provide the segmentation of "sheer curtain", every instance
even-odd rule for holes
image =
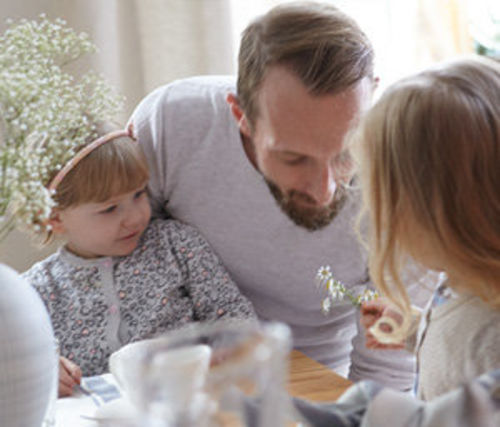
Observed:
[[[240,34],[250,20],[285,0],[21,0],[0,2],[0,31],[5,30],[5,18],[35,18],[45,12],[50,18],[63,17],[75,30],[88,32],[101,51],[88,60],[89,64],[102,73],[125,94],[127,100],[121,120],[124,122],[140,99],[156,87],[178,78],[199,74],[234,74],[236,69],[236,55]],[[376,72],[381,78],[381,88],[401,77],[433,62],[472,49],[467,29],[464,0],[324,0],[340,7],[356,19],[372,40],[376,51]],[[46,248],[43,252],[31,247],[26,236],[15,233],[0,248],[0,260],[20,270],[26,269],[37,259],[45,257],[54,247]]]
[[[3,1],[0,6],[0,31],[5,29],[5,18],[37,18],[40,13],[46,13],[50,18],[63,17],[71,27],[88,33],[101,50],[88,61],[94,68],[101,72],[127,96],[127,103],[123,117],[128,117],[132,109],[144,95],[156,87],[177,78],[198,74],[225,74],[234,72],[233,55],[234,50],[231,26],[230,0],[19,0],[9,2]]]

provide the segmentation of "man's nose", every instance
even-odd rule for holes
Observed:
[[[327,206],[332,202],[334,194],[336,190],[337,185],[335,179],[335,175],[332,166],[327,165],[319,169],[316,175],[314,180],[311,184],[309,193],[314,199],[317,205],[322,206]]]

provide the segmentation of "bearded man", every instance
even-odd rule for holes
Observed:
[[[151,167],[150,191],[154,209],[197,227],[213,246],[241,290],[252,302],[261,320],[281,320],[292,328],[294,347],[340,373],[353,379],[370,378],[400,389],[411,388],[414,378],[414,358],[408,353],[389,351],[380,354],[364,347],[362,331],[358,332],[355,310],[348,304],[334,305],[327,316],[320,309],[324,295],[315,285],[315,275],[321,265],[330,265],[334,276],[352,290],[366,286],[369,281],[365,256],[353,228],[359,203],[349,187],[350,163],[344,144],[345,135],[363,110],[369,107],[374,86],[372,45],[354,21],[333,6],[316,3],[287,3],[273,9],[249,24],[241,39],[237,83],[232,77],[208,76],[180,80],[159,88],[147,96],[138,106],[131,119]]]

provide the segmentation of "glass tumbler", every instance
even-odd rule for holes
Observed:
[[[192,327],[165,335],[161,344],[145,350],[139,365],[141,377],[140,386],[140,400],[141,424],[150,427],[188,427],[192,426],[203,427],[225,426],[278,427],[286,425],[286,411],[290,402],[285,387],[288,369],[288,356],[290,349],[290,330],[282,323],[232,322],[210,324],[196,324]]]

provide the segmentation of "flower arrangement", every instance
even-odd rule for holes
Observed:
[[[0,39],[0,242],[16,226],[36,232],[42,231],[54,204],[51,195],[45,187],[53,176],[75,153],[83,145],[96,135],[96,120],[110,120],[118,113],[124,101],[97,73],[87,72],[78,79],[66,71],[68,65],[97,50],[86,33],[77,34],[62,20],[49,21],[45,15],[41,15],[38,21],[21,20],[16,24],[9,22],[9,27]]]
[[[346,300],[350,302],[353,306],[358,307],[364,302],[378,298],[379,296],[377,292],[370,289],[364,289],[361,293],[356,294],[348,290],[344,284],[334,278],[330,268],[330,266],[323,266],[319,268],[316,277],[316,281],[320,287],[326,289],[327,295],[322,302],[322,309],[325,314],[330,311],[333,304],[337,302]]]

